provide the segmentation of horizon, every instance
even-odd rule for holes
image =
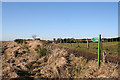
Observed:
[[[37,39],[44,40],[48,40],[46,39],[41,39],[37,37],[38,38],[32,39],[34,38],[24,38],[26,39],[22,38],[17,38],[19,39],[28,40],[29,39],[33,40]],[[88,39],[97,38],[99,37],[94,37],[90,38],[72,38],[77,40],[81,39],[79,40],[84,39]],[[101,37],[101,39],[109,39],[116,38],[120,38],[118,37],[103,37],[105,38]],[[71,38],[59,38],[61,39],[73,39]],[[7,40],[10,41],[12,41],[17,40],[15,39],[13,40]],[[53,39],[47,41],[53,41],[54,37]],[[58,38],[54,38],[57,40]],[[6,40],[3,41],[8,41]],[[0,41],[1,41],[1,40],[0,39]]]
[[[118,2],[30,2],[32,3],[26,2],[3,2],[2,5],[2,20],[3,24],[2,31],[3,35],[2,41],[11,41],[15,39],[22,38],[24,39],[29,38],[27,39],[32,38],[32,35],[38,35],[36,36],[43,40],[51,40],[54,38],[76,38],[80,39],[85,38],[90,38],[97,37],[100,33],[102,36],[102,38],[109,38],[118,37]]]

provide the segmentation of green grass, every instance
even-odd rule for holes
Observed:
[[[64,47],[72,48],[72,49],[80,50],[80,51],[86,51],[86,52],[97,53],[98,52],[98,43],[92,42],[92,43],[89,43],[89,48],[87,48],[87,43],[57,43],[57,44],[54,43],[51,43],[55,45],[59,45]],[[118,56],[118,54],[120,51],[118,48],[120,47],[119,43],[120,44],[120,42],[102,42],[102,50],[101,50],[101,54],[104,51],[107,52],[107,55],[108,53],[111,53],[110,55],[112,55],[112,56]],[[119,47],[118,46],[119,46]]]

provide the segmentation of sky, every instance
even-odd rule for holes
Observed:
[[[7,41],[16,39],[20,38],[25,39],[32,38],[32,35],[37,35],[38,38],[42,39],[51,40],[54,38],[77,38],[77,39],[97,37],[100,33],[104,39],[106,36],[107,38],[112,37],[117,37],[118,35],[118,3],[116,2],[3,2],[2,5],[2,39],[3,41]]]
[[[119,2],[119,0],[0,0],[3,2]]]

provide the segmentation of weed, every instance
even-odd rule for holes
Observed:
[[[81,71],[82,67],[79,67],[76,69],[77,73],[79,73]]]
[[[41,57],[46,55],[47,49],[45,48],[41,48],[41,46],[39,45],[37,45],[37,49],[36,47],[35,51],[40,54],[39,57],[40,59]]]

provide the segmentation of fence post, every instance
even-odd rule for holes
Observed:
[[[89,42],[87,38],[87,48],[89,48]]]
[[[101,45],[100,47],[101,41],[101,34],[99,34],[98,47],[98,70],[100,66],[100,56],[101,50],[100,49]]]

